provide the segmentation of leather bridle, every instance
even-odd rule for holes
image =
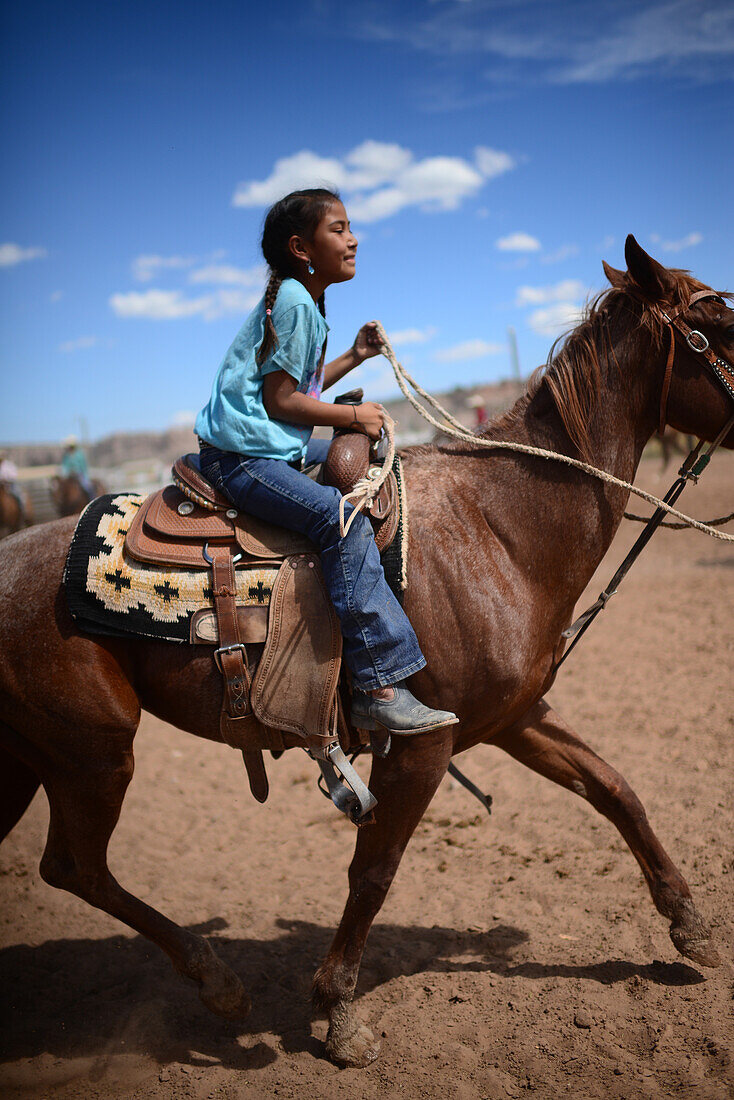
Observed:
[[[675,351],[675,328],[684,337],[689,348],[706,359],[716,378],[730,399],[734,401],[734,369],[730,363],[713,352],[705,335],[698,330],[692,329],[681,317],[696,301],[706,298],[713,298],[723,302],[721,295],[711,290],[703,290],[694,293],[688,303],[666,313],[657,303],[653,309],[663,323],[668,326],[670,341],[661,394],[659,431],[662,436],[666,423],[667,406]],[[619,567],[610,583],[593,604],[562,633],[562,637],[571,643],[554,663],[551,672],[556,673],[600,611],[604,609],[640,553],[664,518],[666,510],[659,506],[647,522],[644,529]],[[714,440],[705,446],[701,440],[680,468],[678,478],[664,498],[663,503],[672,505],[689,482],[696,482],[708,463],[712,454],[734,427],[734,412]]]
[[[662,436],[666,424],[667,408],[675,351],[675,328],[684,337],[689,348],[706,359],[717,380],[732,401],[734,398],[734,368],[728,361],[717,355],[711,348],[707,338],[701,331],[691,328],[683,319],[683,315],[694,303],[703,299],[710,298],[723,302],[721,295],[711,290],[703,290],[694,293],[687,304],[667,312],[657,305],[656,313],[668,328],[670,339],[668,354],[661,393],[659,424],[659,431]]]

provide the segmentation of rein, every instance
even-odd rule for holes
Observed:
[[[610,598],[617,593],[619,586],[634,562],[647,544],[655,531],[662,523],[666,510],[661,505],[647,521],[645,527],[609,583],[596,600],[572,625],[562,632],[562,639],[574,639],[558,661],[554,662],[553,673],[558,670],[600,611],[604,609]],[[667,493],[662,504],[673,504],[690,481],[696,483],[706,467],[714,451],[734,426],[734,416],[732,416],[716,438],[703,452],[701,443],[691,452],[679,470],[679,476]]]
[[[712,443],[704,444],[701,440],[690,453],[678,472],[679,476],[651,517],[647,521],[645,527],[607,586],[592,605],[561,634],[563,639],[574,639],[553,667],[555,674],[601,610],[605,608],[610,598],[616,594],[623,579],[656,530],[663,522],[666,505],[673,505],[690,480],[696,483],[708,464],[713,453],[734,426],[734,414],[729,419]],[[688,304],[668,313],[656,306],[657,313],[668,328],[670,339],[660,402],[659,433],[663,433],[666,423],[667,407],[675,353],[675,328],[679,331],[692,351],[704,356],[719,383],[730,398],[734,401],[734,368],[725,360],[714,354],[704,333],[690,328],[681,315],[697,301],[707,298],[720,298],[715,292],[704,290],[693,294]],[[726,522],[730,515],[714,522]]]

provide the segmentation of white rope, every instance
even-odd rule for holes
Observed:
[[[394,422],[386,411],[383,427],[388,443],[386,456],[382,466],[376,465],[371,466],[364,478],[360,479],[349,493],[343,496],[340,502],[339,512],[341,537],[346,537],[355,518],[366,505],[373,500],[380,488],[386,480],[392,468],[395,454]],[[354,500],[354,509],[345,523],[345,510],[347,502]]]
[[[656,507],[661,508],[684,523],[684,524],[722,541],[734,542],[734,535],[718,531],[710,526],[684,514],[653,495],[609,473],[570,456],[525,444],[510,441],[492,440],[476,435],[459,422],[416,382],[398,362],[381,322],[376,322],[377,333],[382,344],[381,351],[391,364],[402,393],[419,414],[441,432],[470,443],[474,446],[490,449],[513,451],[560,462],[579,469],[586,473],[632,493]],[[416,399],[409,391],[406,382],[445,419],[443,423],[435,419]]]

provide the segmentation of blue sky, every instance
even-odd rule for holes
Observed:
[[[54,440],[85,429],[92,439],[117,430],[165,429],[205,403],[217,364],[264,285],[258,238],[266,206],[292,187],[328,183],[340,187],[360,243],[357,277],[326,293],[331,353],[345,350],[361,322],[377,316],[395,340],[398,356],[425,386],[437,390],[510,377],[507,329],[514,326],[524,374],[543,361],[554,338],[569,326],[588,293],[604,287],[601,259],[623,267],[623,240],[628,231],[664,263],[689,269],[719,289],[733,288],[734,227],[730,208],[733,159],[734,6],[727,0],[609,0],[555,3],[536,0],[425,0],[408,3],[316,0],[259,5],[225,0],[101,4],[7,3],[2,48],[2,135],[6,166],[0,229],[1,370],[0,441]],[[363,366],[358,380],[375,399],[395,392],[385,360]]]

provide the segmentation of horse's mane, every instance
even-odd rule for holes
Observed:
[[[577,326],[557,339],[551,347],[546,363],[537,368],[528,379],[526,391],[509,410],[491,418],[474,432],[479,436],[510,438],[524,421],[527,408],[545,385],[572,441],[582,458],[592,462],[590,426],[598,407],[608,360],[616,363],[611,342],[613,332],[617,338],[623,325],[631,336],[646,329],[654,348],[660,348],[666,338],[666,328],[660,316],[659,305],[681,306],[685,309],[695,291],[709,288],[683,269],[665,269],[673,284],[669,300],[656,302],[646,297],[641,289],[627,275],[623,286],[611,286],[592,297],[587,303]],[[442,451],[464,450],[467,446],[467,440],[444,440],[410,447],[411,454],[429,453],[437,448]],[[727,292],[717,292],[719,297],[733,299],[734,295]]]
[[[511,410],[492,421],[492,428],[501,430],[510,428],[523,418],[526,408],[545,384],[569,435],[583,459],[591,460],[590,424],[597,409],[606,365],[610,357],[614,361],[611,345],[611,333],[617,334],[621,323],[625,324],[631,335],[642,329],[648,330],[655,348],[661,347],[665,336],[665,329],[656,303],[645,297],[642,291],[628,277],[623,287],[612,286],[600,292],[588,301],[579,324],[574,329],[558,338],[551,347],[546,363],[534,371],[527,383],[527,390]],[[694,291],[707,288],[684,270],[666,269],[674,284],[668,305],[687,307]]]

